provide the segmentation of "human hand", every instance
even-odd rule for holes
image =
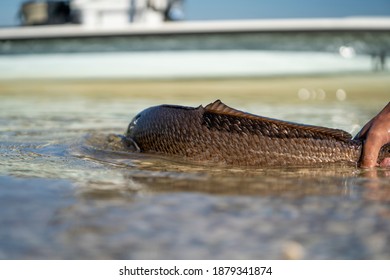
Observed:
[[[361,159],[360,166],[364,168],[371,168],[377,166],[378,155],[381,148],[385,144],[390,142],[390,101],[381,112],[368,122],[354,138],[355,140],[364,140],[362,155]],[[390,161],[388,158],[382,161],[381,166],[390,166]]]

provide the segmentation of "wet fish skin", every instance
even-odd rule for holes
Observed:
[[[200,106],[196,108],[171,105],[162,105],[145,109],[133,119],[128,128],[126,138],[134,142],[141,152],[156,153],[180,157],[190,161],[217,163],[238,166],[265,166],[308,165],[331,163],[358,164],[362,149],[362,141],[353,140],[350,134],[342,130],[287,122],[246,113],[229,107],[218,100],[204,107]]]

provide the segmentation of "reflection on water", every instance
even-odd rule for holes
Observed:
[[[109,87],[112,94],[108,97],[103,91],[108,90],[92,82],[89,89],[83,84],[48,86],[49,93],[36,85],[1,85],[0,133],[0,258],[99,259],[131,258],[144,259],[242,258],[389,259],[390,207],[390,171],[385,169],[367,171],[348,166],[264,168],[234,168],[200,165],[169,158],[129,152],[118,146],[111,134],[122,134],[133,116],[146,107],[162,103],[170,103],[194,106],[220,98],[230,105],[251,112],[282,119],[340,128],[354,133],[388,101],[388,92],[379,90],[386,87],[387,79],[377,84],[373,93],[368,82],[365,89],[370,91],[370,100],[359,94],[359,89],[348,86],[342,78],[337,83],[330,77],[327,81],[328,86],[334,82],[333,99],[329,94],[323,99],[301,99],[298,92],[302,88],[321,88],[328,93],[332,91],[322,84],[312,85],[287,79],[251,81],[189,81],[187,87],[179,83],[119,83]],[[338,100],[335,96],[336,88],[343,88],[348,94],[345,100]],[[351,84],[362,83],[362,77],[353,78]],[[281,88],[269,87],[279,83]],[[299,254],[293,253],[299,247]]]

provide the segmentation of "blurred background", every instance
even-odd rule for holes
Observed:
[[[11,0],[2,0],[1,21],[0,25],[5,26],[20,25],[19,12],[22,4],[26,2],[62,2],[68,5],[72,3],[91,2],[109,3],[110,7],[115,7],[117,2],[160,3],[173,2],[180,3],[180,8],[184,14],[185,20],[206,20],[229,19],[250,19],[283,18],[306,18],[329,17],[333,18],[338,17],[384,17],[389,16],[390,5],[388,1],[384,0],[374,0],[369,2],[362,0],[346,0],[341,2],[334,0],[325,1],[317,0],[298,0],[293,2],[286,0],[276,0],[272,1],[264,0],[205,0],[153,1],[139,0],[119,1],[115,0],[107,1],[98,0],[86,1],[75,0],[67,1],[41,1]],[[132,7],[128,6],[129,10]]]
[[[390,2],[382,0],[364,1],[314,1],[304,0],[291,2],[286,0],[269,1],[173,0],[115,0],[25,1],[3,0],[1,4],[0,19],[0,79],[22,79],[53,78],[57,79],[104,78],[148,79],[153,78],[197,78],[244,77],[297,74],[383,71],[387,69],[386,58],[390,52]]]

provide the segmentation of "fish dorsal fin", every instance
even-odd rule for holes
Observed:
[[[256,115],[237,110],[237,109],[232,108],[223,103],[222,101],[218,99],[214,102],[209,104],[205,107],[205,110],[210,112],[229,115],[231,116],[242,117],[252,118],[261,117]]]
[[[341,130],[318,126],[306,125],[269,118],[256,115],[237,110],[226,105],[218,99],[216,101],[207,105],[204,109],[208,113],[219,115],[224,115],[227,117],[235,117],[248,119],[263,125],[259,125],[260,128],[265,126],[264,130],[268,130],[266,134],[275,137],[307,138],[324,139],[328,139],[330,138],[342,141],[350,141],[352,137],[348,132]],[[274,128],[270,131],[269,127]],[[264,132],[258,131],[264,134]]]

